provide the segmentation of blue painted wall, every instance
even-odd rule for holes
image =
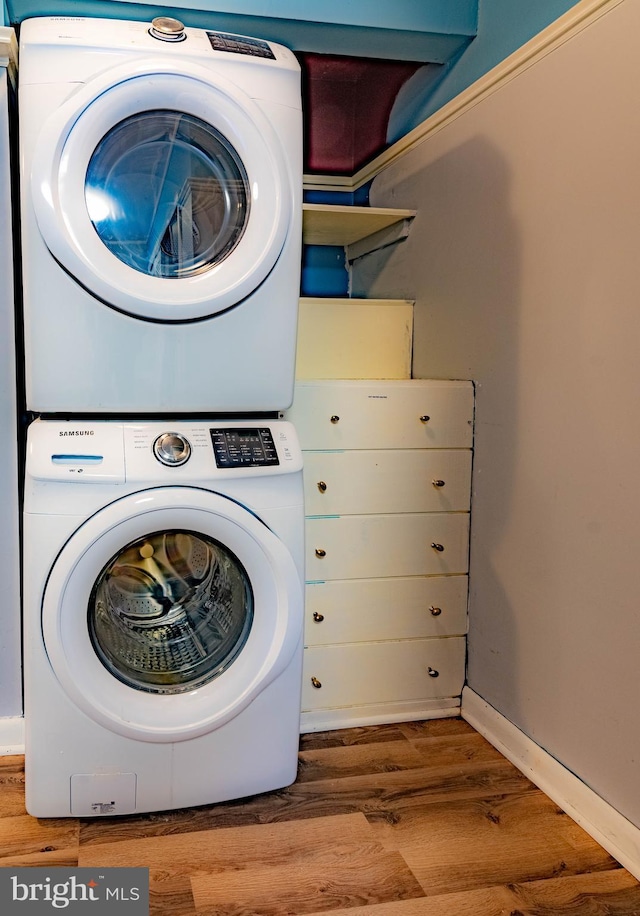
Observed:
[[[12,23],[17,23],[28,17],[48,15],[86,16],[146,20],[160,14],[173,15],[192,26],[234,31],[280,42],[296,50],[402,60],[442,62],[448,60],[476,35],[478,0],[395,0],[392,4],[385,0],[323,0],[314,4],[306,0],[168,0],[164,4],[155,0],[5,0]]]
[[[456,60],[447,65],[434,83],[431,67],[419,71],[405,85],[398,97],[390,116],[387,139],[392,143],[411,130],[499,63],[578,2],[580,0],[479,0],[477,36]]]
[[[390,118],[387,139],[392,143],[424,120],[574,5],[580,0],[395,0],[392,4],[386,0],[325,0],[312,4],[307,0],[170,0],[165,4],[147,0],[2,0],[12,23],[34,15],[86,15],[140,19],[147,19],[161,12],[177,15],[190,25],[233,30],[281,41],[298,51],[310,50],[325,53],[442,62],[443,68],[422,68],[401,90]]]

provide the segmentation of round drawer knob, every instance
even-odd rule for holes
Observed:
[[[429,666],[428,669],[428,673],[430,677],[435,678],[439,677],[439,671]]]
[[[315,677],[311,677],[311,681],[312,685],[314,688],[319,689],[322,687],[322,683]]]
[[[317,484],[318,489],[321,493],[325,493],[327,489],[327,483],[323,481],[319,481]]]
[[[330,419],[330,421],[332,424],[336,424],[339,422],[340,418],[340,417],[336,415],[332,415]]]
[[[432,616],[436,617],[441,615],[442,611],[443,610],[439,607],[434,606],[430,606],[429,610],[432,615]]]
[[[325,550],[321,548],[317,548],[316,547],[315,552],[316,557],[320,558],[324,558],[326,555],[326,550]]]
[[[435,550],[439,552],[443,552],[445,548],[442,544],[433,542],[430,546]]]
[[[318,612],[314,612],[313,615],[313,620],[318,623],[323,621],[324,619],[324,615]]]
[[[432,485],[437,488],[441,488],[445,486],[445,481],[441,479],[435,479],[432,481]]]
[[[423,415],[419,418],[422,423],[426,423],[430,421],[430,416],[428,415]]]

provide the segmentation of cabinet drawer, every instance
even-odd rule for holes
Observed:
[[[454,637],[444,639],[428,639],[308,648],[304,655],[302,710],[306,711],[321,708],[415,700],[437,697],[460,696],[464,680],[465,662],[465,637]]]
[[[470,448],[472,444],[473,404],[473,387],[470,382],[419,380],[376,381],[339,380],[301,381],[296,384],[293,406],[285,416],[295,424],[303,450],[333,449]]]
[[[409,379],[411,372],[413,303],[402,300],[375,300],[321,299],[304,298],[300,299],[297,341],[296,374],[299,379],[361,379],[365,378],[386,379]]]
[[[305,511],[307,515],[358,514],[403,512],[468,511],[470,498],[471,454],[469,450],[410,450],[358,450],[335,452],[304,452]]]
[[[398,576],[415,576],[467,573],[469,516],[465,513],[424,513],[420,514],[358,515],[306,519],[306,579],[312,581],[331,579],[372,578]]]
[[[468,581],[466,576],[436,576],[407,578],[332,580],[307,584],[305,592],[305,646],[397,639],[439,637],[465,634],[467,629],[467,597]]]

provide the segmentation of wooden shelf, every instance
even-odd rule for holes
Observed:
[[[303,207],[303,243],[311,245],[323,245],[348,246],[397,223],[412,219],[417,213],[413,210],[317,204],[305,203]]]

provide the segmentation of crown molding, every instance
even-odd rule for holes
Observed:
[[[303,176],[305,190],[339,191],[353,192],[374,179],[381,172],[469,110],[517,77],[626,0],[582,0],[577,4],[433,114],[382,153],[351,176],[335,176],[307,175]]]

